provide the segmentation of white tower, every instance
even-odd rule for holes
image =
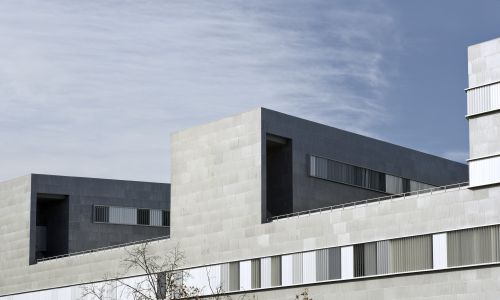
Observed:
[[[500,183],[500,38],[499,38],[468,47],[468,74],[469,88],[466,90],[467,94],[467,117],[469,124],[470,154],[469,165],[470,187],[478,187]]]

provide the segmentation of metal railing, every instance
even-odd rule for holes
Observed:
[[[36,259],[37,262],[40,262],[50,260],[67,257],[86,254],[101,251],[113,249],[128,246],[157,241],[170,238],[169,234],[168,236],[164,236],[148,239],[120,244],[113,245],[105,247],[91,249],[82,251],[65,254],[54,256]]]
[[[409,196],[414,196],[424,194],[432,193],[440,191],[446,192],[450,190],[460,189],[469,185],[468,181],[463,183],[459,183],[443,186],[420,190],[410,192],[379,197],[362,200],[346,203],[325,207],[292,213],[270,217],[267,219],[269,223],[270,222],[288,218],[293,217],[297,217],[305,215],[317,214],[322,212],[331,211],[335,209],[343,209],[347,207],[354,207],[360,205],[365,205],[371,203],[380,202],[390,200],[397,198],[405,198]]]

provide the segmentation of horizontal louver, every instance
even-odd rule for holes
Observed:
[[[93,221],[97,223],[123,224],[128,225],[138,225],[159,226],[161,227],[170,226],[170,220],[169,211],[154,209],[140,209],[128,207],[119,207],[111,206],[95,205],[93,208]]]
[[[421,190],[430,188],[433,186],[416,181],[407,179],[360,167],[347,164],[324,158],[311,155],[310,158],[310,176],[351,185],[357,186],[368,189],[394,194]]]
[[[500,83],[484,86],[468,90],[467,93],[467,115],[473,115],[483,113],[495,110],[500,108]]]

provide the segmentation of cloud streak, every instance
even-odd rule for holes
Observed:
[[[363,1],[353,4],[349,1],[247,1],[207,2],[145,0],[141,1],[63,1],[7,0],[0,2],[0,138],[3,145],[0,150],[0,179],[33,172],[157,181],[169,181],[168,137],[170,132],[261,106],[300,116],[358,132],[366,133],[384,119],[383,98],[389,79],[384,71],[388,40],[394,39],[393,22],[381,2]]]

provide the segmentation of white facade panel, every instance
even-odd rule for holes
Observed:
[[[311,283],[316,281],[316,252],[314,251],[309,251],[311,252],[307,252],[303,253],[303,283]]]
[[[264,288],[271,287],[271,258],[269,257],[264,257],[266,258],[261,258],[261,288]]]
[[[162,210],[156,209],[151,209],[150,212],[150,225],[155,226],[162,226]]]
[[[400,194],[404,192],[403,187],[403,179],[400,177],[393,176],[388,174],[385,175],[386,187],[386,192],[392,194]]]
[[[111,206],[109,209],[109,223],[120,224],[127,224],[132,225],[137,224],[137,209],[135,208],[121,207],[115,207]]]
[[[470,182],[470,187],[492,184],[496,183],[500,183],[500,156],[496,156],[494,157],[480,159],[469,162]]]
[[[440,233],[438,234],[434,234],[432,238],[433,254],[433,269],[442,269],[447,267],[447,234],[445,233]]]
[[[293,283],[293,256],[291,255],[283,255],[281,264],[282,270],[282,284],[283,286],[292,285]]]
[[[341,278],[344,279],[348,279],[353,278],[354,274],[353,273],[353,263],[354,265],[353,256],[353,246],[347,246],[341,248]]]
[[[475,88],[467,91],[467,115],[473,115],[500,109],[500,82],[495,84]]]
[[[252,261],[249,260],[245,261],[241,261],[239,271],[240,269],[240,289],[243,290],[250,290],[251,288],[251,262]]]

